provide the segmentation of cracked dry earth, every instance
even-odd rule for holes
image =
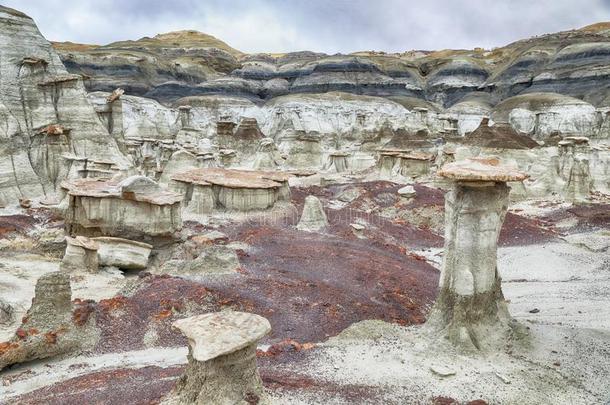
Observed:
[[[443,239],[433,216],[443,216],[443,191],[418,183],[416,198],[401,198],[396,192],[398,186],[387,181],[294,188],[291,202],[299,212],[306,195],[316,195],[328,206],[329,227],[322,233],[302,233],[294,228],[298,219],[288,213],[272,219],[254,216],[244,220],[222,218],[215,224],[185,223],[182,241],[158,253],[157,261],[177,250],[183,257],[195,256],[213,244],[235,247],[240,265],[232,274],[194,278],[152,274],[148,272],[73,277],[73,300],[89,300],[74,317],[93,319],[98,339],[93,347],[76,356],[51,358],[13,366],[2,372],[2,403],[36,404],[124,403],[145,404],[156,403],[172,389],[186,364],[186,339],[170,326],[174,320],[195,314],[228,309],[257,313],[269,319],[273,330],[261,343],[257,355],[261,376],[268,392],[279,403],[325,403],[403,403],[404,398],[446,405],[455,397],[475,403],[486,394],[485,390],[466,392],[456,382],[440,384],[436,390],[420,387],[417,396],[406,395],[414,379],[395,365],[422,360],[394,357],[408,341],[395,328],[424,323],[436,296]],[[529,202],[509,213],[500,235],[499,268],[511,314],[530,327],[564,329],[576,341],[589,339],[575,328],[609,329],[610,317],[598,308],[610,305],[609,257],[573,241],[572,236],[610,231],[607,205],[573,208],[564,205]],[[27,297],[33,296],[32,278],[57,269],[56,247],[41,236],[61,223],[43,210],[30,217],[19,214],[0,217],[4,226],[2,254],[4,271],[0,284],[3,289],[17,288]],[[567,354],[559,352],[552,358],[537,360],[559,370]],[[358,321],[379,320],[388,322],[372,328]],[[414,225],[409,221],[407,212],[423,212]],[[358,196],[349,202],[339,200],[346,192]],[[222,238],[204,238],[213,230],[222,233]],[[469,372],[461,371],[455,379],[474,378]],[[388,357],[385,370],[379,368],[379,358]],[[353,338],[359,336],[356,344],[336,344]],[[482,365],[465,363],[465,367],[481,370]],[[354,229],[353,223],[363,224],[364,229]],[[494,371],[502,377],[506,370]],[[599,371],[608,374],[607,365]],[[425,205],[426,211],[415,210]]]

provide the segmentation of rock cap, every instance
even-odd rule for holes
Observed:
[[[517,168],[500,164],[500,159],[493,157],[487,158],[473,158],[462,160],[445,165],[438,171],[438,175],[450,179],[458,181],[479,182],[477,181],[490,182],[501,182],[522,181],[530,177],[526,173],[519,171]]]
[[[99,245],[96,241],[91,239],[84,236],[77,236],[73,238],[69,236],[66,236],[66,242],[71,245],[81,247],[87,250],[91,250],[95,251],[99,249]]]
[[[195,360],[203,362],[240,350],[255,343],[271,331],[271,326],[268,320],[256,314],[232,311],[225,311],[195,316],[175,321],[172,325],[178,329],[188,338],[192,351],[192,355]]]

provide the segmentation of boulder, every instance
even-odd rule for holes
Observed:
[[[140,270],[146,268],[148,264],[148,260],[153,246],[147,243],[116,237],[97,237],[91,239],[99,245],[98,256],[99,254],[99,264],[103,266],[111,266],[126,270]]]

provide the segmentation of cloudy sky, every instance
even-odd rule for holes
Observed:
[[[478,46],[489,48],[506,44],[529,36],[581,27],[595,22],[610,21],[610,0],[359,0],[87,0],[4,0],[3,5],[15,8],[33,17],[45,37],[51,40],[101,44],[127,39],[134,39],[180,29],[194,29],[216,36],[235,48],[247,52],[276,52],[310,50],[332,53],[365,50],[401,51],[417,49],[472,48]]]

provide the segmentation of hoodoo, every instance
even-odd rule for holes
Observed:
[[[174,390],[162,403],[169,405],[188,404],[206,405],[211,404],[225,405],[242,404],[269,404],[256,365],[256,346],[258,341],[270,332],[271,326],[265,318],[249,313],[228,311],[196,316],[176,321],[174,325],[188,338],[189,351],[187,368]]]
[[[439,329],[443,335],[456,345],[469,349],[482,350],[494,350],[510,333],[513,325],[501,287],[501,281],[497,267],[497,244],[500,232],[508,207],[509,188],[506,182],[526,180],[527,175],[513,168],[501,165],[498,159],[470,159],[445,165],[438,174],[453,181],[453,189],[446,195],[445,210],[445,252],[439,285],[439,294],[427,324]]]

